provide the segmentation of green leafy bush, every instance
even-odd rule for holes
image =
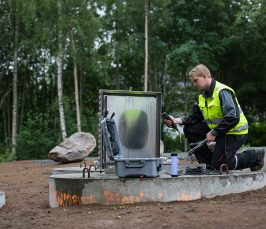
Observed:
[[[46,114],[38,114],[29,116],[28,117],[24,125],[17,138],[17,160],[36,159],[48,159],[48,152],[57,144],[57,140],[59,137],[57,133],[53,129],[49,128],[48,117],[47,119]]]
[[[0,145],[0,162],[5,162],[14,160],[15,159],[11,156],[10,152],[10,149],[8,147]]]
[[[59,121],[57,120],[53,121],[56,123],[51,123],[51,119],[47,118],[48,114],[44,114],[40,113],[32,114],[32,113],[28,115],[25,123],[17,138],[17,155],[16,159],[20,160],[43,159],[47,159],[49,151],[58,144],[62,141],[61,134],[59,127]],[[98,134],[98,119],[96,115],[84,115],[82,119],[82,132],[89,132],[94,135],[97,140]],[[77,131],[75,120],[75,112],[66,112],[65,118],[66,122],[68,137]],[[98,156],[98,151],[97,146],[91,154],[91,156]],[[66,111],[69,111],[69,107],[66,105]]]
[[[247,143],[249,143],[249,145],[253,147],[258,146],[265,146],[266,144],[266,123],[262,123],[256,122],[258,123],[253,123],[249,124],[249,132],[248,136]]]

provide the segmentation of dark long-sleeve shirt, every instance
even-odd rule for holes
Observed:
[[[210,132],[214,135],[217,136],[225,134],[231,129],[237,125],[240,119],[240,114],[238,106],[236,102],[235,96],[232,93],[232,92],[226,89],[224,89],[219,92],[219,98],[221,103],[221,107],[223,112],[223,120]],[[187,124],[193,124],[200,121],[203,121],[204,119],[197,102],[193,105],[193,110],[192,114],[183,118],[182,119],[182,123],[186,125]],[[210,89],[207,91],[203,91],[203,95],[206,99],[207,98],[211,97],[213,93],[215,87],[216,81],[213,79],[211,83]]]

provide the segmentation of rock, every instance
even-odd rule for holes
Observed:
[[[92,152],[96,145],[96,140],[94,136],[92,134],[83,132],[78,132],[76,133],[75,133],[55,147],[50,151],[48,155],[49,159],[53,160],[53,161],[66,163],[67,162],[77,162],[81,161],[86,157]]]

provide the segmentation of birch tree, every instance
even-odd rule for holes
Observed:
[[[18,54],[19,26],[18,2],[15,0],[10,2],[11,12],[11,19],[14,31],[13,42],[13,66],[12,93],[12,134],[11,145],[12,143],[11,149],[12,147],[11,153],[11,157],[14,158],[16,157],[16,149],[17,129],[17,119],[18,121],[17,114],[18,109],[17,96],[17,91],[18,71]]]
[[[62,25],[61,27],[62,21],[62,9],[61,0],[58,0],[58,46],[57,65],[57,82],[58,100],[59,112],[60,118],[60,122],[62,138],[63,140],[66,139],[67,134],[66,131],[65,118],[64,114],[63,97],[63,82],[62,84],[63,76],[62,72],[63,68],[63,46],[62,41],[63,43],[62,32]]]
[[[13,64],[14,62],[13,71],[13,86],[12,84],[13,92],[13,96],[12,115],[12,151],[11,156],[14,157],[16,156],[16,146],[17,128],[17,109],[18,111],[17,104],[17,86],[18,70],[17,72],[18,66],[18,38],[19,34],[18,19],[18,15],[16,15],[15,18],[15,27],[14,44],[14,53]]]
[[[73,59],[73,71],[74,85],[75,103],[76,108],[76,112],[77,128],[78,132],[81,132],[81,124],[80,115],[79,98],[78,81],[77,66],[76,53],[76,49],[74,39],[72,34],[71,39],[72,37],[72,41]]]

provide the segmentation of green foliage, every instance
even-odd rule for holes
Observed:
[[[0,162],[6,162],[14,160],[15,159],[11,156],[10,151],[11,151],[8,147],[4,146],[1,145],[0,148]]]
[[[65,1],[59,0],[33,1],[6,0],[0,2],[0,24],[2,29],[0,35],[0,113],[0,142],[2,142],[0,157],[8,161],[11,135],[12,107],[12,84],[13,68],[15,19],[19,21],[18,48],[18,137],[17,150],[19,159],[46,158],[49,150],[61,141],[57,94],[57,71],[56,60],[58,48],[58,30],[62,30],[63,60],[63,90],[67,135],[76,132],[76,117],[73,80],[73,63],[77,65],[82,131],[91,133],[98,139],[98,92],[99,88],[112,89],[124,89],[143,90],[144,60],[144,1],[124,0],[119,1],[73,0]],[[148,13],[149,29],[149,90],[163,92],[163,111],[179,114],[189,113],[197,93],[188,82],[187,74],[194,65],[202,63],[207,65],[216,79],[234,88],[242,108],[250,122],[249,140],[252,145],[264,144],[257,139],[264,139],[264,129],[251,123],[265,120],[266,101],[263,96],[266,92],[266,32],[266,2],[261,0],[245,0],[241,1],[221,0],[189,0],[172,1],[150,0]],[[170,151],[182,148],[178,140],[165,135],[166,147]],[[58,3],[60,1],[62,9],[59,21]]]
[[[265,87],[266,80],[264,76],[266,69],[265,63],[266,61],[266,38],[265,34],[266,24],[266,5],[265,1],[255,0],[250,1],[243,1],[239,6],[240,10],[235,13],[235,20],[231,27],[231,32],[229,35],[225,54],[220,62],[220,70],[222,71],[220,75],[224,82],[232,86],[236,90],[240,102],[250,120],[255,121],[264,121],[266,102],[263,95],[264,95],[266,90]],[[253,117],[255,113],[256,118]]]
[[[180,150],[178,146],[177,147],[177,142],[178,142],[177,138],[172,138],[171,136],[167,135],[166,134],[162,140],[164,143],[164,147],[165,153],[174,152],[176,152]]]
[[[46,114],[42,114],[38,113],[40,114],[35,114],[29,115],[23,127],[18,136],[17,141],[17,160],[34,159],[47,159],[48,152],[57,144],[58,137],[55,131],[49,128],[49,121]]]
[[[181,141],[180,143],[180,135],[175,135],[177,134],[173,132],[163,131],[162,138],[163,143],[164,141],[164,149],[165,153],[179,152],[183,151],[183,145]],[[167,128],[163,130],[167,130],[166,129],[170,130],[171,129]]]
[[[249,132],[247,141],[249,144],[249,145],[253,147],[258,146],[265,146],[266,144],[266,123],[253,123],[249,125]]]

